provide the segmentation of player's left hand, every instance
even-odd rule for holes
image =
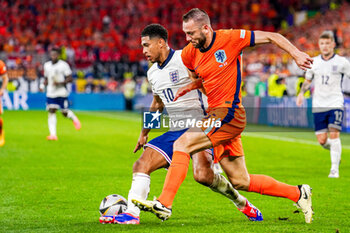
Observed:
[[[299,67],[305,71],[308,69],[311,69],[311,65],[313,64],[313,59],[306,53],[299,51],[293,57],[296,63]]]
[[[2,90],[0,90],[0,97],[3,96],[4,91]]]
[[[142,148],[143,148],[143,146],[147,143],[148,137],[148,135],[145,135],[141,132],[140,136],[136,145],[134,149],[133,153],[135,153]]]

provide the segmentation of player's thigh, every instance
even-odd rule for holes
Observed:
[[[64,117],[67,117],[68,115],[68,109],[61,109],[61,112]]]
[[[188,130],[175,141],[174,146],[174,151],[182,151],[192,155],[195,153],[203,150],[212,147],[212,144],[209,138],[208,138],[204,132],[197,128],[192,128]]]
[[[250,181],[249,174],[246,167],[245,161],[245,157],[243,156],[229,156],[221,159],[220,164],[234,188],[247,191],[248,190]]]
[[[212,169],[213,158],[212,154],[207,151],[209,150],[203,150],[192,155],[193,172],[194,178],[196,181],[202,184],[209,186],[212,182],[214,177],[214,173]]]
[[[134,163],[133,168],[133,173],[137,172],[149,174],[156,170],[161,168],[165,168],[169,165],[165,158],[157,151],[149,147],[147,147],[141,155],[139,159]]]
[[[317,133],[316,131],[316,137],[318,141],[321,145],[325,144],[327,140],[328,134],[327,132],[319,132]]]

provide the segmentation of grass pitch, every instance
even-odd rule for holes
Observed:
[[[6,111],[3,116],[6,134],[6,146],[0,149],[0,232],[118,232],[122,231],[139,232],[337,232],[350,232],[350,224],[348,219],[350,192],[350,135],[342,134],[343,153],[339,180],[327,178],[330,166],[329,152],[318,146],[313,132],[257,126],[258,130],[249,125],[243,137],[247,166],[250,173],[269,175],[280,181],[295,185],[305,183],[309,184],[313,189],[314,222],[310,225],[305,224],[303,214],[293,213],[296,209],[291,200],[241,192],[263,212],[264,222],[249,222],[234,206],[230,201],[195,182],[190,170],[175,199],[172,218],[163,223],[150,213],[141,213],[141,225],[103,225],[98,222],[100,201],[106,196],[114,193],[127,197],[132,177],[132,165],[142,152],[133,155],[132,151],[138,138],[141,126],[139,114],[131,113],[101,112],[76,112],[82,123],[82,131],[76,131],[69,120],[58,117],[58,133],[59,141],[49,142],[44,138],[48,135],[47,122],[47,113],[43,111]],[[162,169],[151,174],[151,190],[149,198],[160,195],[166,171]],[[150,138],[156,137],[160,133],[151,133]]]

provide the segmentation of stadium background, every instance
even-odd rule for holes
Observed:
[[[71,65],[74,73],[74,83],[68,87],[71,91],[70,101],[72,109],[85,110],[134,110],[149,106],[151,99],[150,89],[146,77],[148,65],[142,54],[139,35],[145,25],[156,22],[165,25],[169,32],[169,44],[173,49],[182,49],[186,44],[180,21],[184,11],[197,6],[197,1],[136,1],[87,1],[73,0],[67,1],[59,0],[44,4],[37,0],[13,1],[1,1],[0,32],[0,58],[6,62],[10,79],[7,89],[10,94],[4,96],[4,107],[8,109],[45,109],[45,95],[39,93],[39,85],[43,78],[43,63],[48,60],[48,51],[53,47],[61,47],[61,57]],[[317,39],[321,31],[328,29],[334,31],[337,44],[337,53],[350,58],[350,14],[350,4],[345,1],[282,1],[239,1],[217,0],[201,2],[201,7],[207,10],[212,20],[213,29],[226,28],[241,28],[253,30],[280,31],[299,48],[313,56],[318,54]],[[269,98],[283,98],[296,96],[303,80],[303,72],[295,64],[289,56],[275,46],[270,45],[244,51],[244,80],[242,88],[246,107],[263,109],[277,101]],[[250,122],[274,125],[271,120],[261,115],[265,114],[255,110],[255,117]],[[282,126],[312,127],[312,122],[302,121],[298,122],[277,123]],[[345,95],[350,97],[350,81],[344,77],[343,90]],[[280,106],[291,108],[296,107],[291,101],[278,102]],[[350,125],[350,113],[344,123],[344,131],[350,131],[345,125]],[[350,100],[346,99],[346,105],[350,106]],[[133,102],[133,106],[127,104]]]
[[[324,29],[334,30],[336,36],[338,53],[350,58],[350,1],[305,1],[289,0],[237,1],[221,0],[201,1],[200,6],[196,0],[183,1],[91,0],[56,0],[44,3],[38,0],[0,1],[0,58],[5,61],[9,69],[10,82],[3,98],[6,144],[0,151],[0,232],[88,232],[111,231],[156,232],[281,232],[349,232],[350,226],[348,222],[350,169],[348,160],[350,140],[350,134],[342,134],[343,154],[340,180],[327,179],[329,168],[329,153],[319,146],[311,129],[302,130],[290,127],[311,127],[310,108],[303,108],[296,113],[295,97],[303,75],[282,51],[271,46],[260,46],[253,50],[244,50],[244,103],[247,107],[249,122],[287,127],[271,127],[249,124],[243,136],[247,165],[250,172],[270,175],[281,181],[293,184],[309,183],[314,189],[315,222],[306,227],[301,213],[292,214],[295,209],[287,200],[265,197],[256,194],[244,193],[263,212],[265,221],[258,225],[250,222],[234,210],[228,201],[194,183],[190,171],[175,200],[173,217],[168,221],[161,224],[153,215],[143,213],[140,226],[103,226],[98,223],[98,206],[103,197],[116,192],[127,197],[132,175],[132,164],[140,154],[131,155],[141,127],[141,117],[137,110],[147,105],[152,97],[145,76],[148,65],[142,57],[139,35],[143,27],[149,23],[161,23],[170,31],[169,44],[175,49],[181,49],[186,43],[181,27],[181,15],[191,7],[201,7],[208,11],[213,22],[213,28],[240,28],[281,32],[299,48],[313,55],[317,55],[317,38]],[[49,142],[44,139],[48,133],[45,106],[45,94],[38,92],[43,63],[48,60],[48,52],[54,45],[62,48],[61,58],[69,62],[74,71],[74,83],[69,87],[71,91],[70,102],[82,122],[82,131],[75,132],[71,123],[58,114],[58,142]],[[160,194],[166,171],[161,170],[153,173],[150,197]],[[350,84],[344,79],[343,88],[349,112],[349,102]],[[125,111],[128,100],[132,100],[134,112]],[[350,126],[348,112],[346,126]],[[151,133],[150,139],[160,134]]]

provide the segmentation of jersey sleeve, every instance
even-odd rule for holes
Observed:
[[[6,66],[4,62],[0,60],[0,75],[4,75],[7,71],[7,70]]]
[[[72,74],[72,71],[69,65],[67,65],[69,64],[65,62],[64,65],[64,72],[63,70],[64,76],[68,76]]]
[[[47,63],[44,63],[43,70],[44,77],[47,78],[48,76],[47,67]]]
[[[194,72],[194,69],[192,61],[193,57],[190,47],[190,44],[189,44],[182,50],[181,54],[181,58],[183,63],[190,71]]]
[[[150,68],[147,72],[147,79],[152,91],[153,95],[157,95],[155,92],[154,86],[152,85],[152,81],[150,73]]]
[[[307,69],[307,71],[305,73],[305,79],[311,81],[312,81],[312,80],[314,76],[314,72],[312,68],[311,69]]]
[[[350,77],[350,64],[349,60],[345,59],[344,64],[343,71],[344,75],[346,75],[349,79]]]
[[[255,45],[255,36],[254,31],[251,31],[243,29],[234,29],[236,30],[231,30],[230,37],[232,43],[234,48],[240,51],[241,50],[245,48],[250,46],[251,47]]]

